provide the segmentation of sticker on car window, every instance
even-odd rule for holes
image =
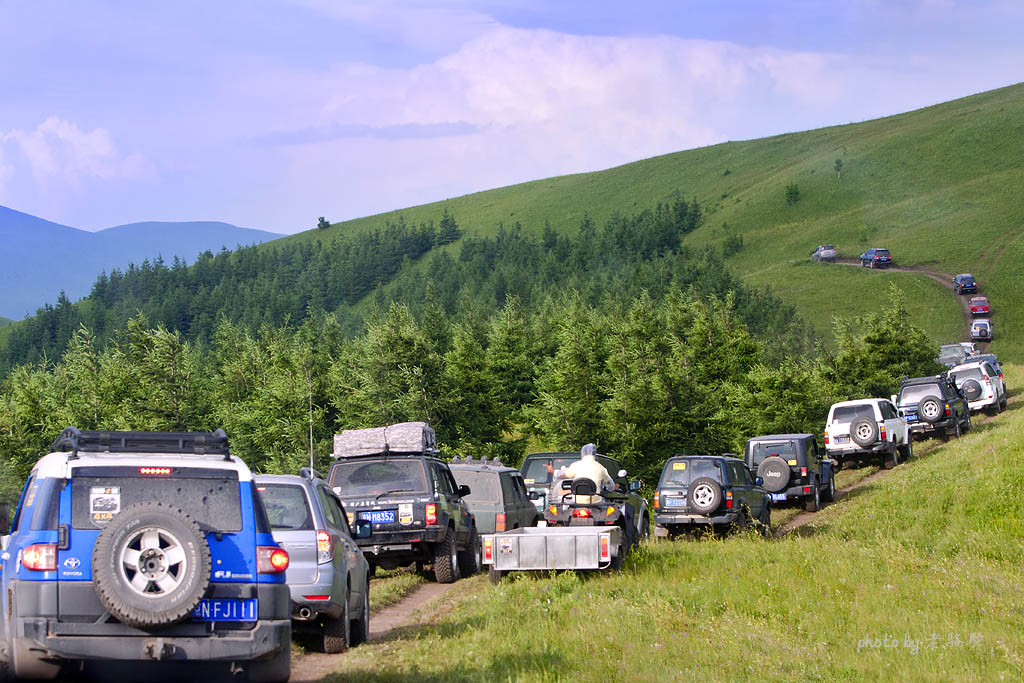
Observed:
[[[121,509],[121,498],[120,487],[91,487],[89,497],[89,509],[92,522],[98,526],[102,526],[109,522]]]
[[[686,468],[686,463],[684,462],[675,462],[677,463],[673,463],[673,470],[685,470]]]
[[[528,485],[531,485],[535,483],[535,480],[531,478],[524,478],[524,483]]]
[[[38,483],[34,482],[29,488],[26,494],[25,498],[24,507],[31,507],[35,498],[38,487]]]
[[[790,466],[796,466],[797,464],[797,460],[793,459],[787,461]]]

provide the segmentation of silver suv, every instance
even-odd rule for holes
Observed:
[[[370,521],[360,520],[352,531],[340,499],[324,482],[304,467],[300,475],[257,475],[255,481],[265,506],[275,541],[288,551],[291,561],[287,573],[293,628],[296,633],[312,633],[321,638],[324,652],[334,654],[367,640],[369,632],[369,566],[355,540],[371,537],[372,529]]]

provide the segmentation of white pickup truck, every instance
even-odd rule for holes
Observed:
[[[865,462],[878,461],[885,469],[892,469],[902,460],[912,457],[912,438],[907,422],[901,417],[890,400],[882,398],[870,398],[836,403],[830,407],[825,428],[824,441],[827,454],[842,464],[853,461]]]

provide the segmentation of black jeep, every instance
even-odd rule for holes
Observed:
[[[696,528],[725,529],[735,526],[741,527],[756,525],[765,538],[771,536],[770,518],[772,502],[771,497],[764,489],[762,479],[753,477],[742,460],[729,456],[674,456],[665,464],[654,498],[655,537],[673,536],[683,531]]]
[[[968,401],[946,372],[933,376],[903,379],[895,401],[899,413],[907,422],[911,433],[937,432],[946,437],[958,437],[972,427]]]
[[[352,525],[360,519],[372,522],[372,538],[357,540],[373,572],[377,566],[388,569],[416,563],[418,570],[431,563],[437,582],[450,584],[460,576],[469,576],[480,571],[482,557],[475,519],[463,497],[470,494],[469,486],[458,486],[447,464],[438,457],[433,429],[421,421],[369,429],[347,430],[335,437],[334,457],[339,458],[330,468],[328,483],[342,499]]]
[[[803,501],[806,511],[813,512],[820,510],[822,501],[831,502],[835,499],[834,463],[817,444],[815,436],[811,434],[781,434],[754,437],[746,442],[744,457],[746,466],[754,476],[762,479],[764,488],[769,492],[774,502]]]

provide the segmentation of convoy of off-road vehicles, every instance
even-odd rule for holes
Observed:
[[[968,343],[944,345],[937,360],[948,367],[941,375],[903,379],[895,395],[837,402],[828,411],[821,440],[814,434],[778,434],[750,437],[741,456],[680,454],[667,458],[648,505],[642,480],[630,478],[620,462],[588,444],[582,450],[527,454],[519,470],[488,458],[444,460],[429,424],[413,422],[344,431],[334,438],[333,462],[324,477],[307,467],[298,474],[254,475],[229,449],[224,431],[183,433],[64,430],[31,471],[3,540],[0,564],[0,659],[15,678],[40,680],[117,661],[135,666],[204,664],[207,670],[259,682],[289,680],[292,633],[312,634],[325,652],[338,653],[369,638],[371,577],[378,571],[410,566],[444,584],[486,570],[495,584],[514,572],[619,570],[632,549],[647,538],[670,539],[694,530],[716,533],[749,528],[771,539],[773,507],[794,503],[813,513],[837,498],[835,475],[844,467],[876,465],[889,470],[913,456],[913,439],[930,434],[954,439],[972,428],[971,413],[1004,411],[1007,387],[997,358]],[[870,249],[861,257],[863,264],[881,268],[892,261],[887,249]],[[954,284],[959,294],[977,292],[975,278],[962,274]],[[823,244],[814,253],[815,260],[835,261],[835,247]],[[983,304],[972,299],[972,313]]]

